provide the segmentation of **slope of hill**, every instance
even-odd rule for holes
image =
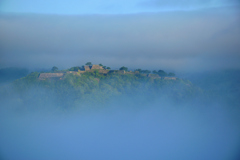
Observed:
[[[29,108],[38,108],[51,105],[56,106],[59,108],[78,108],[84,106],[103,106],[109,103],[113,102],[117,99],[122,99],[130,101],[134,100],[134,103],[149,103],[155,100],[167,97],[173,103],[185,102],[201,94],[202,96],[202,90],[196,87],[189,81],[176,78],[153,76],[147,76],[147,74],[143,74],[136,72],[110,72],[106,74],[98,71],[100,70],[92,70],[94,71],[77,74],[74,72],[57,73],[60,77],[49,76],[47,72],[45,78],[39,78],[40,72],[33,72],[25,77],[15,81],[10,89],[6,89],[1,91],[2,98],[6,99],[10,97],[12,102],[16,102],[18,106],[23,106]],[[15,95],[13,96],[7,96],[9,95]]]

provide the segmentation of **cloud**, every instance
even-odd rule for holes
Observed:
[[[81,65],[89,61],[96,63],[103,63],[114,68],[124,65],[133,68],[146,67],[150,69],[174,69],[185,70],[194,69],[198,70],[230,68],[239,68],[240,36],[238,10],[217,9],[209,11],[176,12],[148,14],[115,15],[69,16],[39,15],[1,15],[0,20],[1,29],[0,32],[1,35],[0,40],[1,56],[0,61],[1,67],[8,66],[45,67],[51,67],[55,65],[59,67],[68,67],[76,65]]]
[[[148,106],[140,105],[133,103],[125,107],[120,105],[122,101],[120,103],[115,101],[111,108],[92,111],[90,112],[69,112],[59,113],[47,111],[47,112],[36,111],[28,112],[0,112],[0,119],[1,139],[0,149],[2,158],[7,159],[24,159],[28,160],[33,159],[39,160],[44,159],[87,159],[91,160],[98,159],[114,159],[118,160],[127,159],[183,159],[190,160],[195,159],[200,160],[204,159],[233,160],[237,159],[239,147],[239,109],[231,110],[229,106],[225,108],[220,106],[215,107],[210,105],[204,106],[192,106],[180,105],[174,106],[170,105],[164,100],[159,101]],[[146,107],[137,111],[132,108]]]

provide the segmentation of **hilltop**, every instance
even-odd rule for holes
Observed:
[[[138,75],[145,76],[156,79],[174,80],[178,79],[175,77],[175,74],[171,73],[168,74],[161,70],[158,72],[154,71],[151,75],[151,71],[138,69],[134,71],[128,71],[127,67],[122,67],[118,70],[110,70],[110,66],[109,69],[105,69],[108,68],[100,65],[84,65],[86,66],[78,67],[73,67],[67,70],[62,70],[55,69],[58,67],[53,67],[51,72],[40,73],[38,79],[41,80],[52,79],[56,79],[60,80],[62,79],[69,74],[77,75],[80,76],[85,73],[98,74],[103,76],[107,76],[113,74],[124,74],[128,75],[129,74],[134,75]]]
[[[37,108],[48,107],[50,104],[61,109],[66,108],[81,108],[85,106],[105,106],[116,101],[123,103],[135,103],[140,105],[143,103],[151,103],[155,101],[168,101],[179,104],[193,103],[204,104],[213,103],[217,102],[226,105],[239,106],[239,89],[238,85],[239,79],[239,70],[235,71],[214,72],[199,74],[190,75],[184,79],[179,78],[172,73],[167,73],[162,70],[155,71],[141,70],[143,69],[128,70],[127,67],[123,67],[113,70],[108,67],[97,65],[86,65],[79,67],[73,67],[63,70],[58,70],[56,66],[50,70],[42,72],[34,72],[27,74],[26,70],[9,68],[1,70],[8,77],[2,77],[4,80],[0,87],[0,101],[3,103],[14,103],[10,105],[19,108]]]
[[[147,70],[137,69],[133,71],[129,71],[127,67],[122,67],[118,70],[112,70],[108,67],[100,65],[87,65],[80,67],[74,67],[64,70],[59,70],[54,66],[50,72],[33,72],[22,78],[15,80],[12,86],[12,90],[6,89],[1,90],[1,94],[3,99],[13,92],[15,96],[11,97],[11,101],[21,105],[24,107],[29,106],[36,108],[47,106],[52,103],[59,108],[77,108],[85,106],[104,106],[109,103],[113,103],[117,99],[123,99],[122,103],[133,101],[131,100],[137,101],[133,103],[147,103],[164,98],[164,97],[168,99],[173,103],[177,103],[186,102],[199,95],[202,94],[202,90],[194,85],[189,81],[178,78],[172,73],[167,73],[162,70],[152,72]]]

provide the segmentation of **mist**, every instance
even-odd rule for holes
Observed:
[[[114,15],[101,14],[85,15],[64,15],[30,14],[6,14],[2,13],[0,16],[1,34],[0,40],[1,56],[0,61],[1,67],[9,67],[43,68],[49,68],[55,65],[60,68],[64,68],[83,65],[87,60],[97,64],[102,63],[111,67],[118,68],[123,65],[131,68],[140,67],[151,69],[160,68],[181,71],[191,71],[216,70],[239,68],[240,34],[240,27],[239,10],[235,7],[187,11],[163,12],[155,13],[146,13]]]
[[[1,95],[0,130],[1,130],[0,139],[0,157],[4,160],[34,159],[38,160],[47,159],[84,159],[88,160],[99,159],[138,159],[142,160],[149,159],[184,159],[189,160],[193,159],[200,160],[204,159],[235,160],[239,160],[240,138],[239,115],[240,111],[239,106],[239,89],[233,91],[234,86],[238,86],[239,80],[239,71],[219,73],[202,74],[197,77],[194,75],[188,75],[191,80],[197,85],[210,90],[221,92],[221,94],[214,94],[210,96],[210,100],[206,100],[206,96],[202,96],[198,95],[186,101],[184,100],[175,102],[174,97],[168,96],[167,92],[172,87],[168,86],[162,89],[164,94],[157,95],[147,92],[133,94],[126,94],[111,98],[108,103],[100,104],[90,104],[82,102],[81,107],[73,108],[60,108],[59,103],[59,98],[46,88],[33,88],[20,97],[31,97],[27,104],[22,102],[18,97],[17,93],[11,95],[11,87],[7,88],[9,94]],[[44,99],[43,103],[39,103],[39,99]],[[184,93],[179,86],[178,90]],[[220,77],[228,77],[224,79]]]
[[[239,157],[240,132],[239,123],[239,108],[225,108],[219,105],[213,106],[200,106],[202,105],[189,106],[183,105],[173,106],[163,101],[152,103],[144,107],[144,109],[133,110],[134,105],[122,106],[116,102],[106,109],[95,111],[76,112],[72,113],[37,112],[17,113],[1,112],[1,134],[0,138],[1,142],[0,148],[1,152],[1,158],[13,160],[24,159],[34,159],[38,160],[47,159],[136,159],[194,159],[198,160],[207,159],[230,160],[237,160]]]
[[[105,9],[111,2],[98,2],[93,6],[82,10],[74,6],[72,11],[67,9],[68,2],[62,2],[55,6],[42,1],[25,8],[29,2],[18,4],[4,2],[5,7],[0,8],[0,138],[0,160],[7,160],[97,160],[121,160],[125,159],[152,160],[158,159],[167,160],[240,160],[240,140],[240,90],[239,86],[240,78],[240,31],[239,2],[235,0],[228,1],[222,0],[215,4],[214,1],[164,1],[153,0],[149,1],[132,1],[131,6],[124,11],[122,9],[126,2],[117,2],[122,5],[118,9],[113,8]],[[116,70],[125,65],[132,71],[137,68],[152,70],[163,70],[176,73],[176,81],[169,80],[159,80],[156,86],[152,85],[154,79],[143,77],[129,80],[122,78],[120,83],[117,76],[112,79],[102,79],[90,76],[82,81],[72,75],[62,80],[38,80],[39,72],[50,72],[51,67],[56,66],[61,70],[65,70],[71,67],[83,65],[87,62],[106,65]],[[140,7],[144,8],[139,12]]]

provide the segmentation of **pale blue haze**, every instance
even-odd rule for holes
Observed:
[[[34,0],[2,0],[0,3],[0,11],[10,13],[30,13],[53,14],[124,14],[144,12],[155,12],[168,11],[191,10],[196,10],[210,8],[214,8],[230,6],[239,6],[239,0],[129,0],[103,0],[105,1],[99,0],[67,0],[69,1],[61,0],[54,0],[48,1]]]

